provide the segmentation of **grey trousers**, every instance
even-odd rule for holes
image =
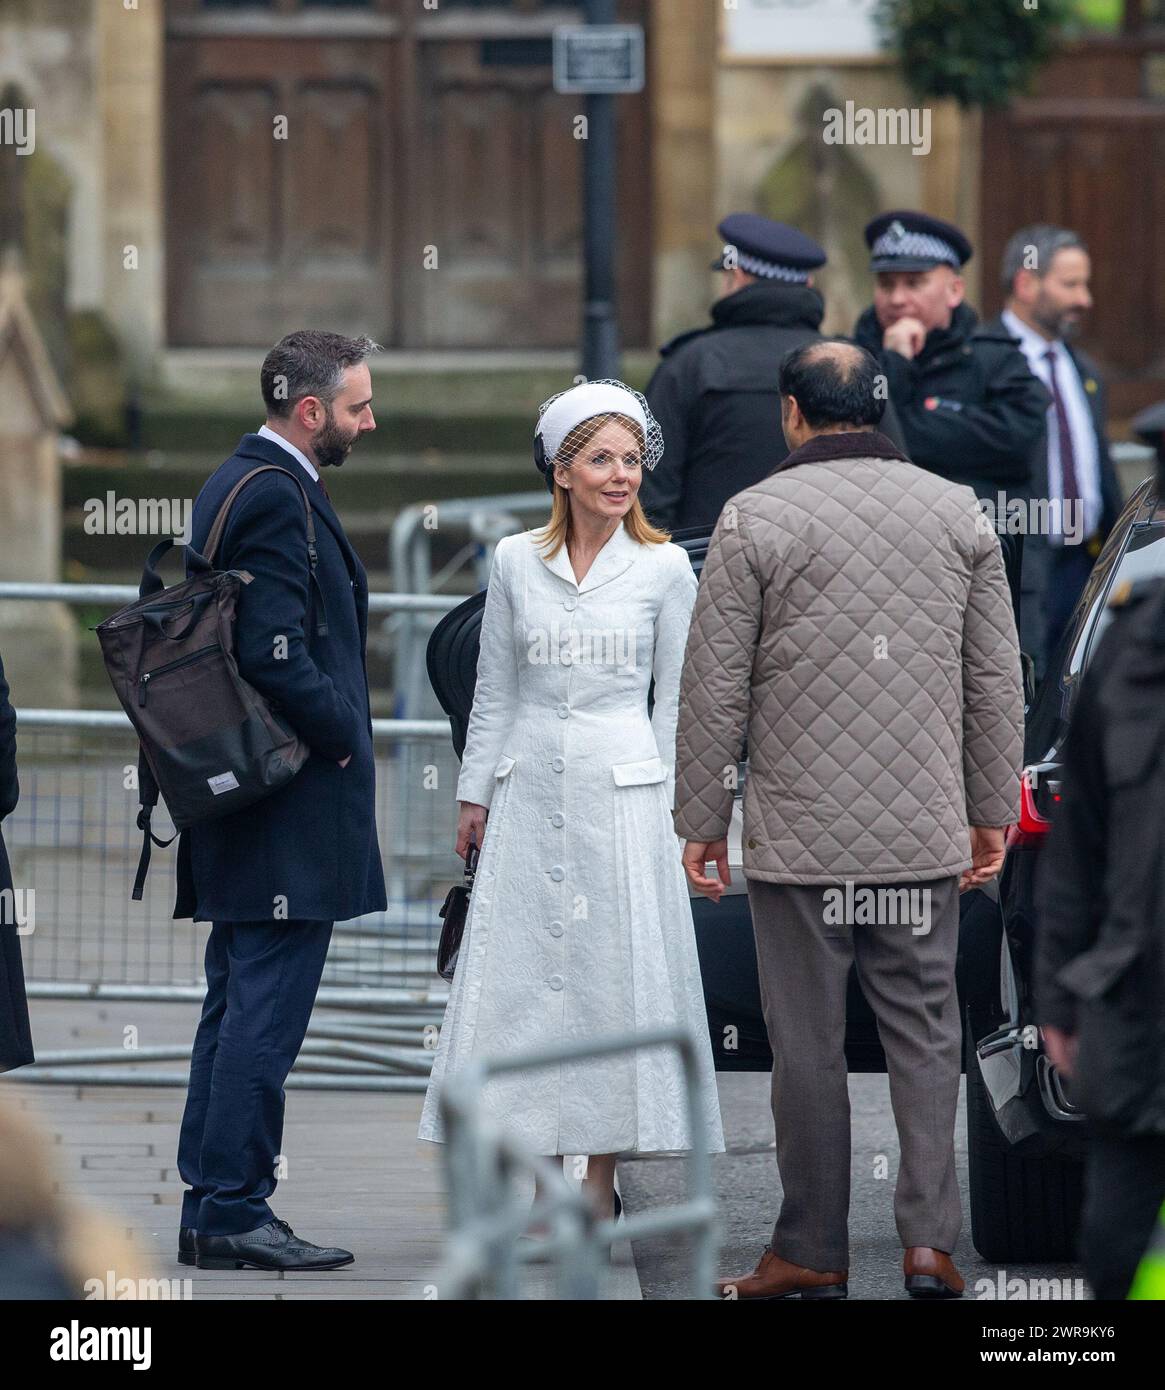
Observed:
[[[903,1247],[926,1246],[952,1253],[962,1222],[954,1154],[954,1131],[961,1065],[961,1027],[955,983],[959,914],[958,878],[950,877],[920,883],[870,886],[899,891],[897,906],[883,893],[869,922],[871,900],[855,885],[847,902],[845,885],[794,885],[747,879],[765,1020],[774,1058],[772,1101],[778,1165],[785,1197],[771,1238],[774,1252],[797,1265],[824,1272],[849,1269],[848,1226],[851,1152],[850,1111],[844,1050],[846,989],[850,964],[854,961],[886,1055],[892,1107],[901,1147],[894,1201],[896,1224]],[[914,899],[901,899],[901,889],[916,890]]]

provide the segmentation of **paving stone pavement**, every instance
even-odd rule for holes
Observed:
[[[0,1089],[37,1114],[49,1134],[63,1189],[84,1197],[112,1215],[145,1255],[150,1277],[188,1280],[193,1299],[434,1298],[446,1216],[440,1147],[416,1140],[421,1095],[288,1089],[284,1150],[287,1169],[274,1198],[274,1210],[308,1240],[351,1248],[358,1258],[352,1267],[324,1274],[205,1271],[178,1265],[174,1257],[181,1186],[174,1163],[183,1092],[173,1087],[23,1085],[19,1072],[0,1080]],[[770,1230],[780,1190],[773,1150],[766,1075],[719,1075],[719,1090],[729,1152],[712,1159],[724,1236],[719,1269],[726,1274],[751,1269]],[[891,1203],[898,1153],[885,1076],[853,1076],[850,1085],[853,1114],[853,1162],[851,1298],[902,1298],[900,1259]],[[141,1047],[189,1044],[198,1016],[194,1005],[131,1002],[104,1003],[33,1000],[33,1023],[36,1048],[120,1047],[130,1027]],[[684,1249],[676,1242],[658,1238],[619,1252],[605,1296],[622,1299],[682,1299],[688,1295]],[[622,1160],[618,1176],[629,1214],[683,1199],[683,1160],[662,1157]],[[966,1185],[965,1121],[961,1102],[955,1140],[966,1223],[956,1256],[970,1289],[984,1276],[994,1282],[999,1272],[978,1257],[970,1243]],[[1006,1276],[1065,1279],[1075,1291],[1078,1266],[1010,1267]],[[549,1269],[531,1269],[523,1291],[533,1299],[554,1297]]]
[[[60,1189],[89,1201],[111,1216],[144,1258],[147,1278],[188,1280],[192,1299],[428,1299],[441,1296],[435,1281],[441,1259],[445,1214],[440,1146],[416,1140],[422,1095],[288,1089],[284,1139],[285,1171],[272,1202],[275,1212],[308,1240],[350,1248],[357,1257],[353,1266],[324,1274],[206,1271],[178,1264],[175,1257],[181,1185],[174,1160],[184,1091],[166,1087],[22,1084],[19,1071],[0,1081],[1,1091],[38,1117],[51,1143]],[[134,1027],[140,1047],[190,1043],[197,1020],[197,1008],[182,1004],[101,1003],[34,1000],[34,1041],[39,1052],[85,1046],[120,1047],[126,1027]],[[634,1299],[641,1296],[628,1250],[613,1266],[605,1297]],[[523,1288],[530,1299],[554,1296],[549,1269],[534,1268]]]
[[[728,1153],[712,1156],[713,1182],[718,1196],[723,1238],[719,1268],[723,1277],[751,1272],[770,1236],[782,1193],[775,1158],[767,1073],[719,1074],[718,1087]],[[849,1080],[851,1106],[850,1299],[903,1299],[902,1250],[894,1222],[892,1200],[900,1153],[884,1074],[855,1074]],[[683,1200],[685,1178],[682,1158],[661,1157],[622,1161],[619,1174],[629,1213]],[[963,1228],[954,1256],[968,1287],[963,1301],[992,1295],[1002,1272],[979,1256],[971,1244],[964,1091],[962,1086],[955,1133],[956,1161],[963,1206]],[[672,1299],[686,1296],[684,1249],[675,1241],[659,1237],[635,1243],[636,1262],[644,1299]],[[1077,1264],[1015,1264],[1003,1271],[1003,1279],[1053,1280],[1068,1298],[1087,1298],[1087,1289]]]

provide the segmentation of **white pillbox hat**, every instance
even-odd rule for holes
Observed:
[[[661,432],[643,397],[621,382],[609,380],[582,383],[553,397],[543,404],[535,430],[535,436],[541,436],[546,462],[552,464],[566,437],[576,426],[593,417],[608,413],[622,414],[639,423],[647,443],[645,466],[650,469],[657,462],[663,448]]]

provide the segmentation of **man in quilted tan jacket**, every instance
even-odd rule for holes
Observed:
[[[717,901],[728,880],[727,839],[738,760],[747,738],[743,852],[765,1018],[774,1056],[772,1104],[784,1197],[770,1242],[754,1272],[718,1285],[724,1298],[847,1296],[850,1127],[844,1042],[847,975],[853,961],[877,1021],[886,1057],[901,1154],[894,1201],[908,1293],[920,1297],[959,1297],[964,1286],[951,1258],[962,1222],[953,1148],[962,1043],[955,979],[960,891],[992,879],[1002,864],[1005,829],[1018,815],[1023,713],[1018,643],[999,542],[970,489],[913,466],[876,427],[883,412],[877,362],[859,346],[828,341],[796,348],[780,364],[781,423],[791,452],[771,475],[728,501],[713,533],[692,618],[681,685],[673,817],[692,886]]]

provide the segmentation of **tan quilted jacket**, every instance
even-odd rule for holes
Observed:
[[[692,616],[681,682],[673,818],[678,835],[697,841],[715,841],[728,831],[737,758],[747,734],[749,762],[744,791],[743,867],[746,877],[792,883],[917,881],[956,874],[971,864],[967,823],[999,827],[1017,819],[1023,724],[1022,680],[1016,632],[999,542],[968,489],[914,466],[876,431],[815,437],[760,483],[732,497],[713,533]]]

